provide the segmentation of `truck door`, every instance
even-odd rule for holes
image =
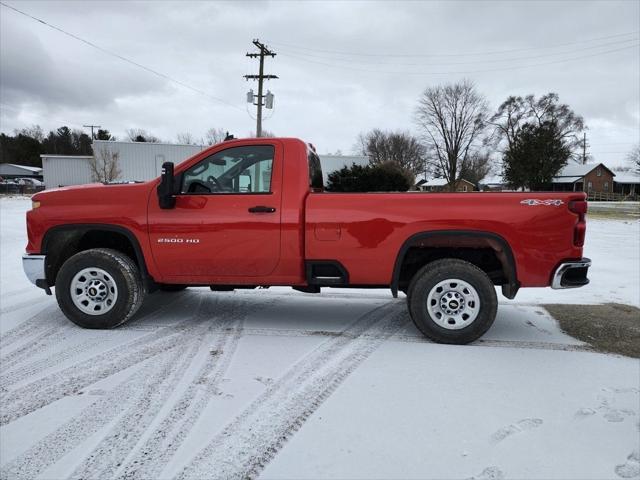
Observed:
[[[194,277],[193,281],[215,280],[220,277],[259,277],[269,275],[276,267],[280,258],[280,243],[283,151],[281,143],[265,141],[264,145],[233,146],[210,155],[190,167],[177,177],[180,187],[175,208],[162,210],[153,197],[150,202],[148,218],[151,247],[156,265],[164,277]]]

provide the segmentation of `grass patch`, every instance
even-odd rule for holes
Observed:
[[[549,304],[543,306],[559,323],[564,332],[591,345],[596,350],[607,353],[615,353],[635,358],[640,358],[640,311],[637,307],[614,303],[608,303],[601,305],[583,305]]]
[[[601,219],[624,220],[636,220],[640,219],[640,215],[634,212],[606,211],[597,211],[589,210],[587,214],[587,224],[590,219]]]

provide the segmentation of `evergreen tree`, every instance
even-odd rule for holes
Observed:
[[[333,172],[328,175],[328,184],[326,190],[336,192],[369,192],[392,191],[406,191],[412,186],[413,182],[407,175],[406,172],[395,164],[389,162],[383,164],[362,166],[354,163],[350,168],[346,166],[339,170]]]
[[[571,154],[571,147],[564,142],[558,132],[558,125],[552,121],[539,124],[526,123],[513,138],[512,144],[503,157],[503,172],[505,180],[514,188],[527,188],[533,191],[542,190],[549,187],[552,179],[567,164]]]

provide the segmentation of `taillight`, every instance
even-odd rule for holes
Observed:
[[[578,220],[575,226],[574,231],[574,238],[573,242],[575,246],[582,247],[584,243],[586,232],[586,228],[585,215],[587,212],[587,201],[583,200],[575,200],[569,202],[569,210],[574,213],[578,214]]]
[[[574,213],[581,214],[583,215],[587,213],[587,201],[583,200],[575,200],[569,202],[569,210],[573,212]]]
[[[574,245],[580,247],[584,246],[584,242],[586,233],[586,223],[583,218],[583,220],[578,222],[575,227],[574,232]]]

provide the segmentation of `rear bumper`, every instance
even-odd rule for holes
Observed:
[[[591,260],[588,258],[583,258],[580,260],[565,262],[559,265],[554,272],[552,279],[551,288],[556,289],[577,288],[588,284],[589,282],[587,275],[588,270],[591,265]]]
[[[46,290],[48,294],[52,294],[50,292],[49,286],[46,280],[45,268],[46,256],[44,255],[36,255],[24,254],[22,257],[23,269],[30,282],[37,286]]]

